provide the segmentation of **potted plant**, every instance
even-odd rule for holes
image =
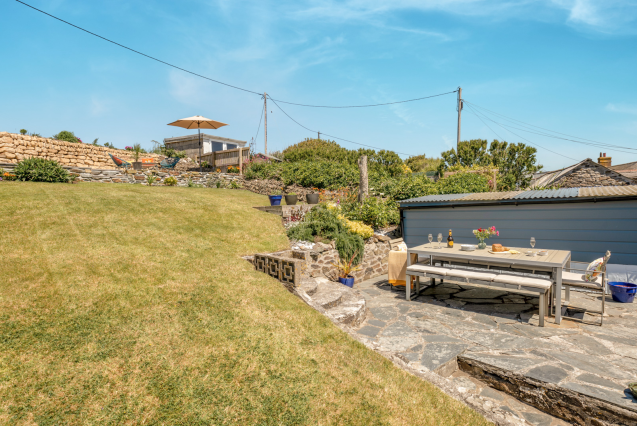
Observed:
[[[487,244],[483,241],[494,235],[499,236],[499,231],[496,230],[495,226],[488,228],[478,228],[477,230],[473,230],[473,233],[478,240],[479,240],[478,249],[485,249]]]
[[[282,198],[281,191],[277,190],[275,190],[269,195],[270,205],[273,206],[279,206],[281,203]]]
[[[308,204],[318,204],[319,200],[319,194],[316,193],[306,194],[306,199]]]
[[[138,143],[133,145],[132,150],[134,152],[134,156],[135,160],[132,164],[134,170],[142,170],[142,162],[139,161],[139,156],[141,152],[141,145]]]
[[[287,205],[296,205],[298,201],[298,197],[296,193],[292,192],[285,195],[285,201]]]
[[[353,288],[355,277],[352,276],[351,273],[361,269],[360,265],[353,265],[353,262],[357,255],[358,251],[356,251],[348,261],[341,260],[340,258],[338,264],[334,263],[332,264],[338,268],[338,279],[340,283],[349,287]]]

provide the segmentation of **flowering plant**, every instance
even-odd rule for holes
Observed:
[[[125,149],[126,150],[132,151],[133,149],[133,147],[131,146],[126,146]]]
[[[493,226],[489,228],[478,228],[477,230],[473,230],[473,234],[481,241],[495,235],[499,237],[499,231],[496,230],[495,226]]]

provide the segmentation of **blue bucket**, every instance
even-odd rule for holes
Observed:
[[[624,282],[608,282],[609,288],[610,288],[613,300],[618,302],[625,303],[633,303],[637,289],[637,284],[628,283]]]
[[[270,205],[273,206],[278,206],[281,204],[282,196],[283,195],[269,195]]]
[[[340,283],[351,288],[353,288],[353,286],[355,278],[351,276],[346,277],[348,278],[342,278],[340,277],[338,278]]]

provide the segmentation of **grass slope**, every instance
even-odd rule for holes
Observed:
[[[276,281],[255,271],[239,255],[283,249],[287,243],[279,218],[250,208],[265,203],[267,198],[243,191],[94,184],[77,185],[3,182],[0,186],[0,424],[191,424],[361,424],[482,425],[487,421],[427,383],[409,375],[355,341],[288,292]]]

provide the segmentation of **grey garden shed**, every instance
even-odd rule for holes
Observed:
[[[443,245],[451,228],[456,244],[477,243],[472,231],[477,228],[495,226],[500,232],[500,237],[488,239],[488,244],[497,243],[512,247],[530,248],[529,239],[534,236],[537,242],[536,248],[568,250],[572,251],[572,260],[578,262],[589,262],[600,257],[609,249],[612,253],[611,264],[637,265],[637,186],[574,188],[550,190],[537,190],[464,194],[432,195],[400,201],[401,224],[405,243],[410,247],[428,243],[428,234],[433,234],[435,244],[437,233],[443,233]]]

